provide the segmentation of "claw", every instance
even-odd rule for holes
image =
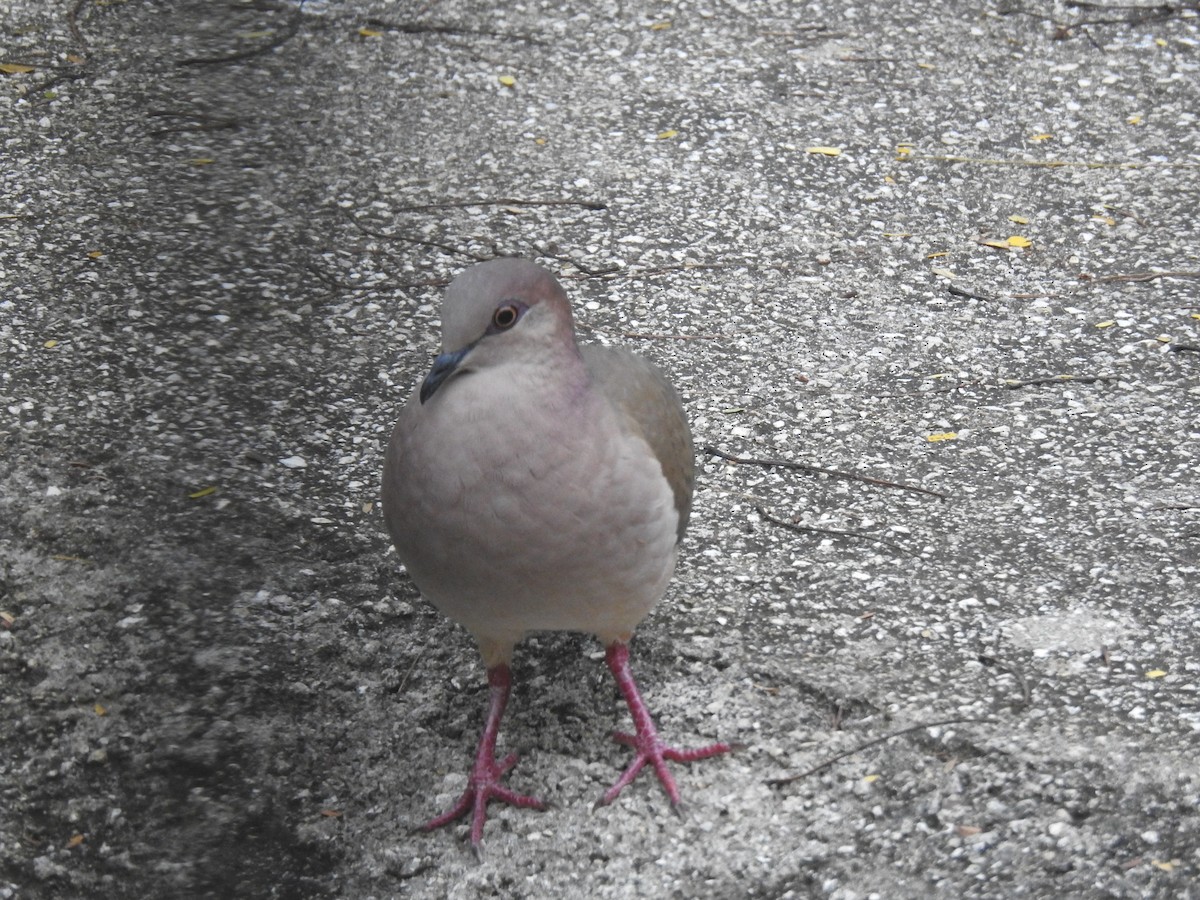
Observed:
[[[612,735],[614,741],[633,748],[635,752],[633,760],[614,784],[596,802],[593,809],[610,804],[636,777],[647,764],[651,766],[667,794],[673,811],[682,818],[683,806],[675,780],[666,765],[666,761],[689,763],[735,750],[737,745],[721,742],[698,748],[675,748],[663,742],[638,691],[629,667],[628,646],[618,641],[606,647],[606,661],[628,706],[636,728],[636,733],[616,732]]]
[[[484,728],[466,789],[452,808],[419,827],[421,831],[433,831],[471,813],[470,839],[476,858],[482,860],[482,841],[488,803],[494,799],[520,808],[545,809],[547,804],[534,797],[517,793],[501,783],[502,777],[516,765],[519,756],[512,752],[499,761],[495,757],[495,747],[501,721],[511,690],[511,674],[506,664],[500,664],[487,671],[490,689],[488,710]]]

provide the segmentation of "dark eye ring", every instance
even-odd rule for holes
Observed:
[[[492,319],[493,327],[499,330],[506,330],[512,327],[517,322],[520,317],[520,310],[518,306],[510,303],[499,307],[494,311]]]

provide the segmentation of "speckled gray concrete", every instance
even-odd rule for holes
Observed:
[[[1200,19],[1186,9],[1140,20],[1126,7],[761,2],[311,3],[302,8],[199,3],[56,4],[8,0],[0,61],[36,67],[2,77],[0,547],[0,897],[1174,897],[1195,895],[1200,866],[1198,286]],[[675,585],[634,642],[635,668],[665,734],[684,743],[731,737],[749,749],[679,771],[691,816],[675,821],[653,781],[643,778],[608,809],[590,810],[625,758],[605,737],[624,715],[594,641],[546,634],[525,643],[501,746],[524,751],[509,783],[557,804],[544,814],[493,807],[482,865],[463,849],[461,830],[409,833],[461,789],[480,719],[484,684],[471,640],[420,601],[387,547],[376,502],[383,442],[399,405],[435,350],[440,284],[472,260],[499,252],[539,258],[565,277],[585,338],[631,344],[663,365],[681,387],[699,446],[848,470],[941,491],[948,499],[703,456],[694,517]],[[766,784],[901,731],[783,787]],[[769,517],[863,535],[799,534],[769,522]],[[990,248],[1016,234],[1030,247]]]

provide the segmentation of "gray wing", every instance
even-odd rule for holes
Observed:
[[[659,369],[646,359],[623,349],[590,345],[580,348],[595,388],[606,397],[620,413],[624,414],[652,449],[673,492],[679,519],[677,534],[682,539],[690,516],[695,474],[694,451],[689,427],[677,392]]]

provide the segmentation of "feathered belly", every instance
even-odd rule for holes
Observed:
[[[479,636],[513,636],[536,630],[581,630],[612,636],[632,630],[664,592],[674,567],[677,517],[672,494],[658,464],[639,437],[606,444],[580,434],[556,447],[528,447],[517,430],[487,445],[505,447],[503,458],[484,457],[475,446],[443,447],[438,455],[415,456],[412,443],[404,449],[408,474],[392,499],[399,512],[390,523],[399,555],[426,598]]]

